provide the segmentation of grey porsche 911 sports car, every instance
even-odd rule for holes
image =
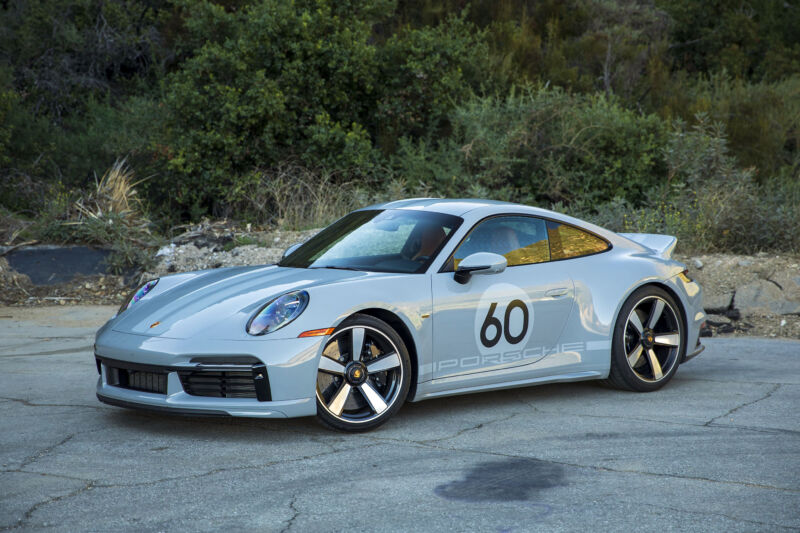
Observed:
[[[348,214],[301,245],[291,246],[277,265],[228,268],[171,275],[146,282],[96,334],[95,354],[99,376],[97,398],[112,405],[195,415],[222,415],[274,418],[314,415],[333,428],[359,432],[383,424],[407,401],[545,383],[599,379],[619,388],[642,392],[658,390],[672,378],[680,364],[702,351],[698,335],[704,319],[701,287],[687,276],[686,266],[670,258],[677,239],[661,234],[618,234],[568,216],[518,204],[476,200],[411,199],[370,206]]]

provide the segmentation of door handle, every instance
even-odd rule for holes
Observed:
[[[545,295],[551,297],[560,297],[566,295],[568,292],[568,288],[556,288],[554,289],[546,290]]]

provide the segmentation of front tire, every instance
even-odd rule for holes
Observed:
[[[410,357],[402,338],[385,322],[369,315],[356,314],[344,321],[334,332],[326,344],[319,362],[316,391],[317,407],[317,417],[324,424],[339,430],[354,432],[370,430],[384,423],[396,413],[405,401],[410,387],[411,372]]]
[[[681,308],[665,290],[654,286],[645,286],[634,292],[624,304],[617,319],[613,333],[610,372],[606,384],[620,389],[641,392],[648,392],[660,389],[673,377],[686,350],[686,328]]]

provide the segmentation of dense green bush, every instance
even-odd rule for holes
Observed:
[[[0,100],[11,107],[1,104],[0,132],[14,132],[9,136],[0,135],[0,202],[14,210],[32,214],[41,208],[50,188],[63,186],[68,189],[90,187],[97,173],[102,173],[118,157],[135,151],[143,146],[141,128],[150,131],[155,123],[140,123],[136,132],[131,129],[143,118],[135,102],[147,94],[151,101],[171,55],[162,28],[169,14],[169,2],[156,0],[113,0],[105,2],[90,0],[9,0],[0,7]]]
[[[782,178],[761,185],[755,180],[753,169],[742,168],[728,150],[724,129],[719,123],[715,124],[700,115],[697,125],[688,129],[681,122],[676,125],[663,151],[664,161],[668,168],[668,176],[659,193],[644,205],[637,206],[620,197],[599,205],[582,201],[569,206],[560,205],[555,207],[589,219],[612,230],[670,234],[678,237],[680,250],[685,252],[712,251],[750,253],[761,250],[798,251],[800,247],[800,181]]]
[[[362,125],[374,95],[376,66],[374,48],[368,44],[369,22],[356,17],[360,10],[349,3],[320,1],[288,2],[275,0],[259,2],[240,11],[226,12],[220,8],[203,14],[203,20],[190,22],[195,31],[203,32],[223,24],[230,30],[219,39],[210,39],[167,80],[168,136],[168,165],[175,178],[169,182],[178,205],[204,204],[213,209],[215,199],[222,197],[237,177],[260,165],[274,163],[282,157],[294,156],[326,165],[362,165],[369,162],[372,147]]]
[[[376,144],[391,153],[396,137],[441,130],[448,112],[486,78],[487,52],[481,33],[463,19],[453,18],[437,27],[403,30],[380,47],[369,41],[377,2],[312,0],[292,2],[265,0],[231,12],[211,7],[190,15],[187,24],[193,32],[211,36],[213,28],[224,28],[215,39],[208,40],[167,79],[168,143],[165,148],[172,177],[167,183],[178,206],[199,205],[219,211],[219,201],[236,181],[258,167],[269,166],[293,157],[308,165],[339,169],[361,169],[367,173],[380,159]]]
[[[664,123],[655,115],[639,115],[602,96],[588,97],[568,94],[560,89],[528,89],[502,98],[474,98],[451,114],[452,134],[445,139],[431,138],[420,141],[404,139],[394,161],[398,172],[413,184],[425,183],[447,195],[462,195],[465,183],[478,185],[505,199],[542,202],[571,201],[579,198],[593,202],[620,196],[637,205],[643,203],[657,186],[665,173],[660,151],[666,137]]]
[[[474,90],[491,88],[494,81],[488,74],[490,65],[488,47],[485,41],[485,33],[460,17],[450,17],[438,25],[417,30],[405,28],[390,38],[378,52],[379,85],[377,89],[379,96],[376,111],[370,124],[378,144],[386,154],[394,152],[398,138],[404,136],[440,135],[446,132],[450,112],[457,103],[469,98]]]
[[[115,0],[99,2],[95,0],[9,0],[2,3],[0,10],[0,49],[14,70],[15,82],[27,105],[38,115],[44,115],[57,124],[64,118],[85,112],[89,98],[107,94],[120,97],[135,91],[138,83],[155,81],[170,53],[164,45],[164,36],[160,29],[168,14],[168,2],[155,0]]]

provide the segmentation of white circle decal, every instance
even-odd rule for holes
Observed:
[[[508,283],[498,283],[488,287],[481,297],[476,310],[474,331],[476,344],[481,355],[524,349],[532,331],[534,320],[534,312],[526,292],[519,287]]]

